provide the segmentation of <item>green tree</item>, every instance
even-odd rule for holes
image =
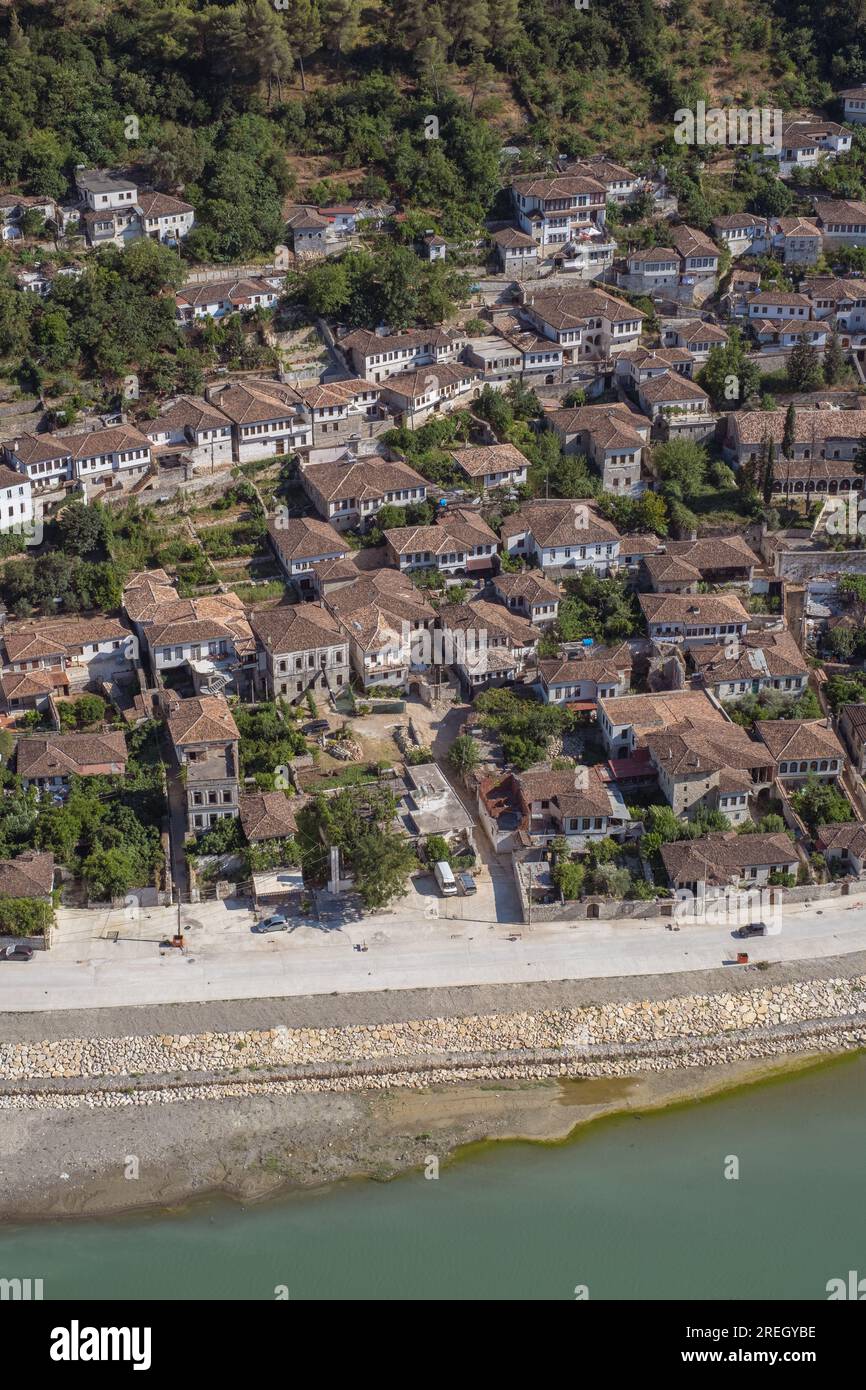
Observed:
[[[687,498],[699,492],[704,482],[707,463],[707,455],[704,447],[690,439],[673,439],[657,446],[653,453],[653,464],[660,478],[665,481],[677,483],[682,490],[683,495]]]
[[[128,850],[120,846],[106,849],[96,848],[82,863],[82,875],[88,886],[91,896],[98,901],[108,900],[125,895],[135,884],[135,867],[133,859]]]
[[[478,765],[481,760],[476,741],[471,735],[463,734],[456,738],[449,751],[449,761],[454,770],[464,777],[468,776]]]
[[[88,504],[77,500],[69,503],[62,509],[57,518],[57,527],[61,547],[65,552],[81,556],[104,548],[107,536],[107,529],[104,510],[99,504]]]
[[[373,909],[386,907],[389,902],[405,893],[411,872],[417,867],[416,856],[407,841],[393,832],[374,826],[360,835],[352,851],[352,866],[355,872],[357,888],[366,907]]]
[[[786,374],[789,388],[794,391],[813,391],[820,387],[823,377],[820,360],[816,348],[801,340],[792,349],[787,363]]]

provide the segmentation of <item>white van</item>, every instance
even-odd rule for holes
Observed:
[[[457,895],[458,889],[456,880],[449,864],[445,861],[437,861],[434,866],[434,873],[441,892],[443,896]]]

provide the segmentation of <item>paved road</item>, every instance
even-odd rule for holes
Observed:
[[[159,942],[174,929],[176,909],[145,909],[134,923],[125,913],[76,914],[77,935],[61,923],[59,947],[27,964],[0,964],[0,1011],[75,1009],[391,990],[438,989],[465,986],[652,975],[716,969],[733,960],[738,946],[728,925],[682,924],[680,932],[671,931],[662,920],[544,924],[530,929],[476,916],[475,899],[438,901],[443,917],[426,917],[417,907],[375,917],[301,926],[289,934],[251,935],[251,913],[240,903],[208,903],[184,909],[188,952],[160,951]],[[746,944],[752,960],[802,961],[866,950],[866,894],[863,900],[829,900],[822,906],[786,908],[781,934]],[[365,942],[367,952],[353,949]]]

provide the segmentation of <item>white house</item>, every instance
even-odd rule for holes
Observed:
[[[19,471],[0,464],[0,532],[5,533],[13,532],[36,538],[34,527],[34,512],[32,496],[32,485],[29,477],[23,475]]]
[[[534,559],[542,569],[590,569],[601,575],[607,575],[616,567],[620,548],[620,535],[616,528],[589,505],[565,499],[556,501],[535,501],[525,504],[503,522],[500,531],[503,546],[509,555],[529,560]]]
[[[843,104],[844,120],[856,124],[866,124],[866,86],[858,86],[843,90],[838,94]]]
[[[232,423],[222,412],[201,398],[182,396],[167,403],[159,416],[143,425],[143,432],[150,441],[155,454],[181,453],[191,458],[195,464],[212,468],[232,462]]]

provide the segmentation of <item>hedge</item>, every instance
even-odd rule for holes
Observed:
[[[22,937],[33,936],[42,936],[53,921],[54,909],[52,903],[30,898],[0,898],[0,934]]]

